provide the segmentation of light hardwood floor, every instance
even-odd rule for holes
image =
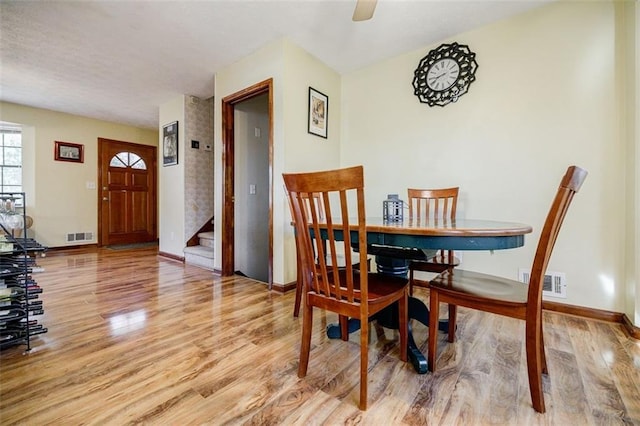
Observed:
[[[440,333],[438,371],[434,374],[417,375],[410,364],[399,362],[396,331],[380,329],[372,331],[368,412],[358,411],[358,332],[351,335],[349,342],[327,339],[323,328],[337,318],[317,312],[308,376],[300,380],[297,375],[301,320],[292,317],[293,294],[268,293],[264,284],[242,277],[220,278],[210,272],[158,257],[155,249],[119,251],[96,249],[82,251],[52,252],[37,261],[46,271],[33,275],[44,290],[45,315],[40,318],[50,332],[33,338],[32,352],[24,354],[25,346],[6,349],[0,355],[0,424],[55,425],[96,424],[118,425],[136,423],[164,425],[274,424],[408,424],[548,424],[561,425],[640,424],[640,343],[627,337],[618,325],[545,312],[544,329],[550,375],[543,380],[548,413],[541,415],[532,410],[527,382],[521,321],[460,309],[456,344],[447,344],[445,335]],[[415,323],[414,335],[425,352],[427,328]],[[426,300],[426,291],[417,288],[416,295]]]

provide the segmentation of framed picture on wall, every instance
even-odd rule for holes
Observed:
[[[308,125],[308,132],[315,135],[325,138],[327,138],[328,130],[328,97],[324,94],[310,87],[309,88]]]
[[[71,143],[67,142],[55,141],[54,150],[54,159],[57,161],[63,161],[80,163],[84,163],[84,154],[83,145],[79,144]]]
[[[178,165],[178,122],[176,121],[171,123],[170,123],[163,126],[163,166]]]

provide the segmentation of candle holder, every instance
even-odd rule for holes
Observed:
[[[383,220],[386,222],[403,222],[403,214],[404,202],[400,200],[398,194],[389,194],[387,199],[383,201]]]

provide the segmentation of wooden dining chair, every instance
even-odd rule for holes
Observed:
[[[300,258],[305,299],[305,307],[303,311],[303,328],[298,375],[301,379],[306,376],[310,353],[313,313],[315,307],[338,314],[342,340],[348,340],[347,325],[348,318],[360,319],[360,393],[359,406],[362,411],[367,409],[367,385],[369,333],[369,317],[384,308],[397,302],[399,312],[400,360],[407,361],[408,329],[408,283],[406,279],[358,270],[354,265],[356,261],[351,252],[351,241],[357,241],[361,249],[358,255],[360,264],[367,263],[366,229],[363,168],[360,166],[328,171],[283,175],[294,216],[298,253]],[[344,253],[345,268],[331,268],[327,259],[336,264],[338,255]],[[322,200],[322,206],[317,205],[314,197],[308,196],[318,192]],[[351,230],[350,234],[343,237],[343,230]],[[318,211],[319,207],[325,219],[321,220]],[[321,231],[322,224],[326,224],[326,231]],[[340,362],[340,360],[332,360],[328,362]]]
[[[456,305],[519,319],[525,320],[525,339],[529,384],[533,408],[543,414],[545,409],[541,375],[547,371],[543,339],[542,314],[542,291],[545,273],[556,240],[566,213],[575,193],[579,190],[587,175],[585,170],[576,166],[570,166],[562,180],[544,223],[533,262],[528,286],[520,282],[496,276],[467,271],[457,268],[448,270],[430,282],[430,324],[437,324],[440,303],[449,303],[450,313],[449,343],[454,341],[456,313]],[[430,327],[428,347],[428,369],[434,373],[436,366],[437,336],[437,327]],[[454,312],[451,316],[451,306]]]
[[[300,309],[301,301],[303,290],[302,269],[298,252],[299,252],[296,248],[297,275],[296,284],[296,290],[294,304],[294,311],[293,316],[298,318]],[[314,193],[310,194],[304,194],[303,197],[308,201],[304,205],[307,215],[309,216],[311,205],[308,198],[313,198],[314,202],[313,205],[319,217],[320,221],[324,221],[324,211],[322,199],[319,193]],[[337,258],[339,268],[344,268],[344,255]],[[292,219],[294,218],[294,214],[292,205],[289,199],[289,207],[290,205]],[[360,269],[360,263],[356,262],[353,266],[357,269]],[[331,259],[327,259],[328,263],[328,267],[333,267]],[[370,260],[368,257],[367,262],[367,270],[370,270]],[[298,243],[296,238],[296,247]]]
[[[428,223],[430,222],[449,221],[455,219],[459,189],[457,186],[452,188],[434,189],[408,189],[409,219],[413,221]],[[441,273],[460,264],[460,260],[454,256],[453,250],[438,250],[436,254],[425,260],[414,260],[409,263],[409,294],[413,295],[413,286],[418,283],[414,278],[414,272],[418,271],[434,273]],[[428,287],[428,282],[422,281],[422,285]]]

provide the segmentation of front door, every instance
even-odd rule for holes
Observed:
[[[157,147],[99,138],[98,142],[99,196],[99,222],[98,231],[99,245],[127,244],[157,241],[157,186],[156,181]]]

